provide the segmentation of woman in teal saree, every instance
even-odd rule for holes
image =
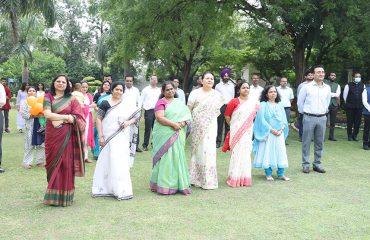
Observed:
[[[190,130],[190,125],[191,113],[185,104],[175,97],[174,85],[170,82],[165,82],[162,86],[162,93],[156,105],[155,110],[156,122],[155,120],[153,131],[153,165],[150,185],[151,191],[166,195],[173,194],[180,192],[186,195],[191,194],[191,190],[188,169],[185,154],[185,148],[186,138]]]

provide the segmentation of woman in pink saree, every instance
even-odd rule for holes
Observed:
[[[44,199],[44,204],[58,206],[68,206],[73,203],[74,191],[74,182],[75,176],[84,176],[84,157],[83,148],[84,142],[83,134],[85,127],[85,122],[80,103],[70,93],[70,88],[68,84],[68,78],[63,75],[59,75],[53,80],[49,93],[45,94],[44,101],[44,114],[47,118],[45,136],[45,142],[46,166],[48,184],[46,193]]]
[[[85,139],[84,139],[86,144],[85,144],[84,148],[85,162],[91,163],[92,162],[88,157],[88,147],[92,148],[90,149],[95,149],[94,130],[93,131],[94,126],[92,113],[92,109],[96,107],[96,105],[93,101],[93,97],[92,96],[88,91],[89,86],[87,81],[82,81],[81,84],[81,91],[84,96],[84,106],[83,111],[86,124],[84,135]]]

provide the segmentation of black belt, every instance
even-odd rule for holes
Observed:
[[[304,114],[309,116],[316,117],[322,117],[327,115],[325,114],[312,114],[304,112]]]

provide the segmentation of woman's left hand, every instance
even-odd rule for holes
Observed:
[[[130,124],[130,122],[129,121],[125,121],[120,125],[124,128],[125,128],[129,126]]]

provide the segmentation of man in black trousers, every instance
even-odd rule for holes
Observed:
[[[348,141],[358,141],[357,136],[359,132],[359,126],[360,128],[363,107],[362,100],[362,94],[365,89],[365,85],[361,81],[361,74],[357,72],[352,76],[354,76],[353,81],[345,86],[343,93],[343,96],[345,103],[347,122],[347,133]]]

